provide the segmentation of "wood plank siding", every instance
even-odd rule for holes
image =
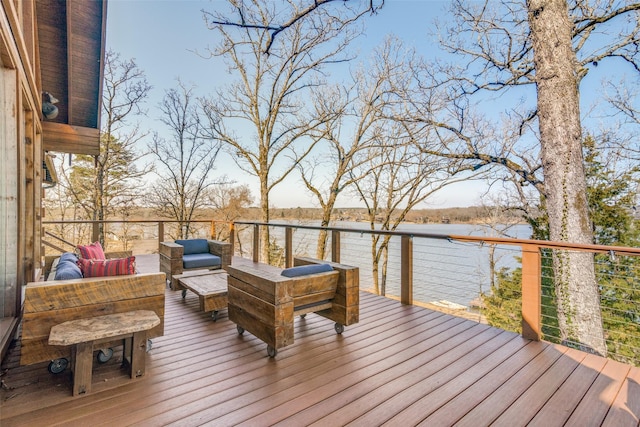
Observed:
[[[336,335],[331,320],[312,314],[295,320],[295,343],[281,350],[275,359],[267,358],[266,345],[250,334],[239,335],[223,309],[214,323],[209,313],[201,313],[197,296],[189,292],[183,301],[180,292],[166,291],[165,336],[153,339],[153,347],[147,355],[147,376],[132,382],[117,365],[122,351],[118,348],[113,359],[104,365],[95,364],[92,394],[72,398],[69,371],[56,376],[47,372],[46,363],[19,367],[17,361],[19,345],[13,348],[4,363],[0,407],[0,423],[3,427],[19,425],[132,425],[157,426],[234,425],[331,426],[490,425],[580,425],[638,426],[640,411],[640,369],[551,343],[530,341],[516,334],[467,320],[362,292],[360,296],[360,323],[347,327],[342,335]],[[152,257],[157,272],[157,255]]]

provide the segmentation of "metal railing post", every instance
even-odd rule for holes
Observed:
[[[411,305],[413,302],[413,236],[403,235],[401,238],[401,304]]]
[[[539,245],[522,245],[522,337],[532,340],[539,341],[542,335],[541,328],[541,255]]]
[[[336,230],[332,230],[331,239],[331,256],[332,256],[331,260],[336,263],[340,263],[340,258],[341,254],[340,252],[341,248],[340,237],[340,232]]]

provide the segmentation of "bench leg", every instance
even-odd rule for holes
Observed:
[[[130,371],[131,378],[143,377],[145,373],[145,365],[147,342],[147,331],[141,331],[133,334],[131,350],[131,373]]]
[[[73,373],[73,396],[75,396],[91,392],[93,352],[93,342],[84,342],[73,345],[73,358],[74,362]]]

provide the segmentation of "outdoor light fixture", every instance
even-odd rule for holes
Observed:
[[[42,111],[44,118],[49,119],[53,119],[57,117],[59,112],[58,108],[54,104],[58,102],[58,99],[53,96],[47,92],[43,92],[43,96]]]

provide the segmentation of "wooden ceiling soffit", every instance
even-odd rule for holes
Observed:
[[[59,123],[43,121],[43,147],[45,151],[60,152],[78,154],[83,154],[97,156],[100,152],[100,145],[99,147],[100,135],[98,129],[79,126],[75,126]]]
[[[48,92],[58,100],[57,106],[59,111],[57,118],[43,121],[43,138],[46,149],[83,154],[99,154],[99,140],[97,130],[100,126],[100,117],[104,55],[106,8],[106,0],[81,1],[37,0],[37,18],[42,90]],[[67,151],[79,148],[82,151]]]

